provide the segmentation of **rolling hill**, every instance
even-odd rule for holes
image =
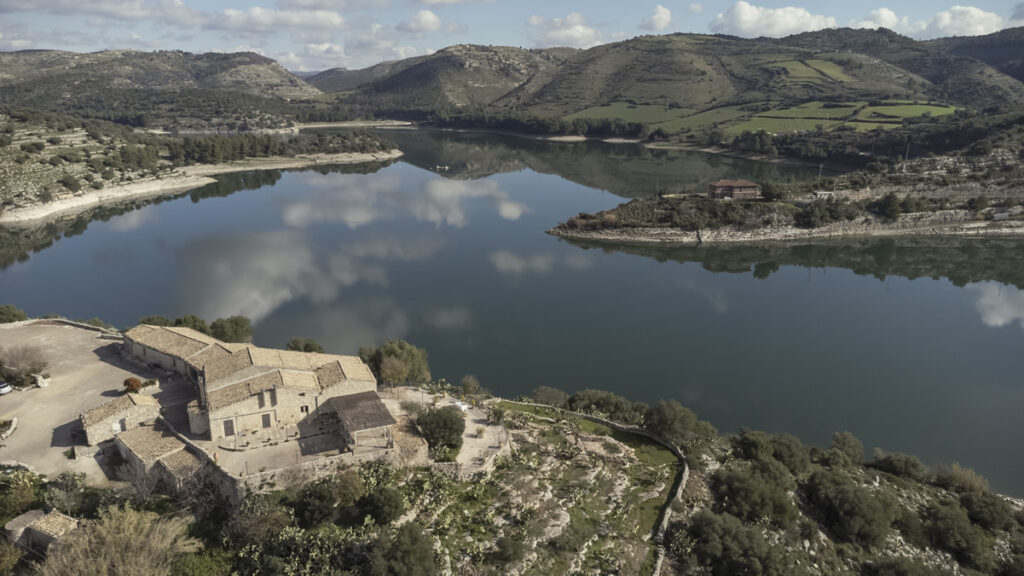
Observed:
[[[1021,52],[1020,30],[970,40],[984,49],[953,39],[923,43],[887,30],[833,29],[776,39],[684,34],[645,36],[583,50],[526,50],[510,47],[454,46],[431,55],[382,64],[363,70],[332,70],[311,78],[309,82],[327,92],[338,92],[343,101],[388,113],[417,116],[485,108],[499,115],[502,111],[541,117],[609,119],[642,122],[674,132],[690,127],[712,125],[809,102],[856,103],[861,107],[872,101],[941,103],[957,107],[1010,109],[1024,105],[1024,84],[1012,75],[1020,63],[1012,57]],[[853,108],[848,119],[860,119]],[[823,118],[807,117],[812,122]]]

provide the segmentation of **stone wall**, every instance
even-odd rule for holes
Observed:
[[[93,446],[112,438],[118,433],[136,428],[143,423],[156,419],[160,414],[160,406],[156,404],[135,405],[128,409],[114,414],[107,418],[88,427],[83,426],[86,436],[86,444]]]
[[[187,378],[189,375],[189,368],[187,364],[184,360],[171,356],[142,345],[128,338],[124,338],[124,349],[129,356],[136,362],[145,365],[158,366],[177,373]]]

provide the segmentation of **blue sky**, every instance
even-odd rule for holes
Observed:
[[[746,37],[781,36],[809,30],[845,26],[874,28],[883,26],[916,38],[985,34],[1007,27],[1024,25],[1024,3],[1013,0],[978,0],[968,5],[920,0],[833,3],[760,0],[651,1],[479,0],[0,0],[0,50],[43,48],[88,51],[107,49],[178,49],[194,52],[251,50],[275,58],[291,70],[318,70],[334,67],[360,68],[382,61],[429,53],[452,44],[469,43],[534,47],[561,46],[588,47],[644,34],[682,32],[733,34]]]

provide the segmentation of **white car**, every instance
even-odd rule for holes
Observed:
[[[0,395],[4,395],[9,393],[13,391],[13,389],[11,385],[5,382],[0,382]]]

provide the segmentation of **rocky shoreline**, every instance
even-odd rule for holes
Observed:
[[[38,226],[59,217],[77,214],[103,205],[114,204],[128,200],[174,195],[201,187],[214,182],[215,175],[246,171],[306,168],[319,165],[342,164],[356,164],[370,162],[385,162],[399,158],[403,154],[398,148],[383,152],[365,153],[312,154],[292,157],[278,157],[256,158],[227,163],[184,167],[170,174],[97,190],[90,190],[74,196],[47,203],[9,209],[0,213],[0,225],[23,228]]]
[[[667,245],[698,245],[702,244],[779,242],[814,239],[826,239],[850,237],[916,236],[956,235],[961,236],[1004,235],[1024,235],[1024,220],[975,220],[971,212],[964,210],[946,210],[938,212],[906,214],[893,224],[869,217],[812,228],[801,228],[793,226],[774,226],[752,229],[728,227],[691,231],[667,227],[622,227],[595,229],[572,229],[563,224],[547,230],[548,234],[567,239],[614,243],[658,244]]]

